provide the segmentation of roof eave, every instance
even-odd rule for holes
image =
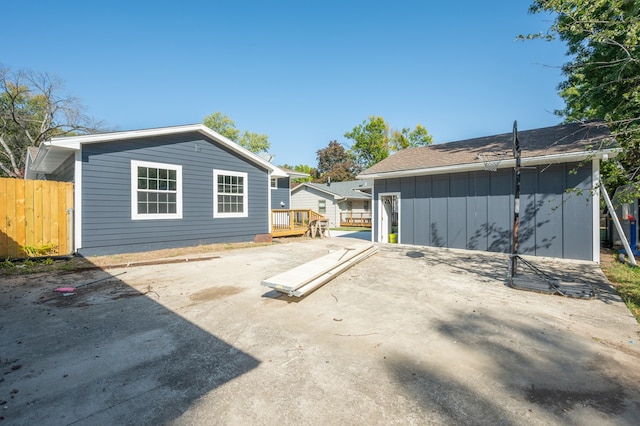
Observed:
[[[485,164],[481,163],[472,163],[404,170],[366,174],[361,174],[355,177],[358,179],[382,179],[397,178],[421,175],[434,175],[448,173],[455,173],[485,170]],[[595,151],[584,151],[569,153],[565,153],[531,157],[521,159],[521,166],[531,166],[543,164],[554,164],[581,161],[592,158],[605,159],[612,158],[616,156],[621,152],[621,148],[611,148]],[[502,160],[498,165],[498,169],[515,167],[515,159]]]
[[[312,189],[314,189],[321,192],[331,196],[336,200],[343,198],[343,197],[336,193],[314,185],[309,185],[305,182],[304,182],[292,189],[292,192],[296,192],[299,190],[298,188],[306,187]]]
[[[264,167],[271,172],[271,176],[276,177],[288,177],[286,172],[239,145],[202,124],[193,124],[189,125],[159,128],[127,131],[103,134],[98,134],[53,138],[46,143],[54,147],[77,150],[84,144],[98,143],[150,137],[184,133],[191,132],[197,132],[211,138],[251,161]]]

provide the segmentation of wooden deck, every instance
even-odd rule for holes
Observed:
[[[368,212],[364,213],[364,212],[359,213],[349,212],[340,212],[340,226],[349,227],[356,227],[371,228],[371,214]]]
[[[289,209],[277,209],[271,211],[272,235],[274,237],[293,236],[302,236],[310,230],[310,225],[319,220],[326,220],[325,217],[311,210]]]

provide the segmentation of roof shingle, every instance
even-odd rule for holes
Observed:
[[[363,177],[374,174],[421,169],[476,163],[482,163],[481,154],[494,153],[506,159],[513,159],[513,133],[507,133],[498,135],[407,149],[399,151],[361,173]],[[550,127],[518,132],[522,158],[541,157],[557,154],[580,152],[605,148],[613,148],[617,146],[609,129],[603,122],[589,122],[587,123],[573,123]]]

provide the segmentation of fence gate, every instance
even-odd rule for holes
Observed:
[[[73,183],[64,182],[0,178],[0,257],[5,258],[35,256],[48,254],[53,255],[65,255],[72,253],[73,247],[71,239],[73,235]]]

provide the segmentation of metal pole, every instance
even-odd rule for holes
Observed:
[[[513,128],[513,153],[515,160],[515,179],[514,202],[514,214],[513,235],[513,239],[511,259],[511,277],[515,276],[517,267],[518,245],[519,222],[520,202],[520,190],[521,160],[521,153],[519,141],[517,135],[517,121],[514,121]]]

